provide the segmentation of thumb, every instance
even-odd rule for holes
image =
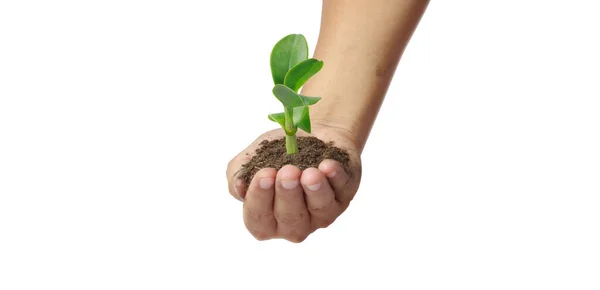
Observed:
[[[246,187],[245,183],[239,176],[242,169],[242,165],[248,162],[251,158],[243,152],[234,157],[227,165],[226,175],[228,183],[229,193],[235,198],[243,202],[246,192]]]

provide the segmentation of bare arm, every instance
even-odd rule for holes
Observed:
[[[306,95],[322,96],[323,99],[319,105],[311,108],[311,118],[315,124],[333,126],[350,132],[360,153],[363,149],[402,54],[427,7],[429,0],[324,0],[322,7],[322,18],[320,34],[315,50],[314,58],[323,60],[325,65],[322,71],[305,85],[302,92]]]
[[[323,99],[316,105],[311,107],[312,135],[324,141],[330,141],[346,150],[353,165],[346,168],[334,160],[324,160],[315,168],[302,169],[290,164],[277,169],[265,167],[259,170],[246,187],[236,175],[256,150],[260,140],[284,137],[284,133],[280,128],[265,133],[228,163],[227,173],[230,193],[244,203],[244,222],[250,233],[259,240],[283,238],[293,242],[300,242],[317,229],[326,227],[336,220],[349,206],[359,187],[362,169],[360,156],[401,56],[427,5],[428,0],[323,0],[321,29],[314,56],[324,61],[324,68],[304,86],[303,93],[310,96],[319,96]]]

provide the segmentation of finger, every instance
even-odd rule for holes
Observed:
[[[277,223],[274,217],[273,206],[274,202],[275,190],[274,185],[277,172],[274,168],[265,168],[257,172],[249,186],[244,204],[244,209],[243,213],[245,226],[254,237],[259,240],[263,240],[271,238],[275,236],[277,227]]]
[[[238,178],[233,178],[233,181],[228,181],[229,193],[235,198],[243,202],[246,194],[246,188],[243,180],[242,180]]]
[[[307,208],[311,216],[311,221],[315,226],[320,228],[329,226],[336,218],[339,206],[335,198],[335,194],[326,177],[321,171],[315,168],[306,168],[302,174],[301,179],[301,183],[305,193]]]
[[[260,143],[266,140],[272,140],[281,137],[281,133],[279,129],[277,133],[271,132],[266,133],[257,138],[246,148],[237,154],[228,164],[226,174],[228,183],[229,193],[235,198],[243,202],[247,189],[246,183],[242,180],[238,178],[242,168],[242,165],[248,163],[252,158],[256,150],[260,145]]]
[[[340,163],[334,160],[327,159],[320,163],[319,169],[327,178],[331,187],[335,193],[336,200],[343,204],[349,203],[353,197],[353,191],[349,187],[350,178],[346,170],[342,167]]]
[[[286,165],[278,171],[276,181],[276,188],[274,209],[275,217],[277,221],[277,229],[280,236],[292,242],[301,242],[308,236],[310,228],[310,217],[305,203],[303,190],[299,183],[302,172],[296,166]]]
[[[246,187],[244,181],[238,178],[238,173],[242,167],[242,163],[243,164],[249,161],[249,157],[244,154],[240,153],[240,154],[231,160],[228,164],[226,174],[228,183],[229,193],[235,198],[241,201],[243,201],[246,194]]]

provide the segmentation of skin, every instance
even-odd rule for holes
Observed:
[[[317,105],[311,107],[312,135],[325,141],[334,141],[337,146],[348,151],[350,155],[351,171],[347,172],[334,160],[325,160],[316,168],[308,168],[303,171],[292,165],[285,166],[278,171],[271,168],[260,169],[247,189],[236,176],[242,165],[249,161],[261,140],[279,138],[285,136],[280,128],[263,134],[230,161],[226,170],[230,195],[243,202],[243,215],[245,226],[256,240],[284,239],[296,243],[302,242],[312,233],[319,229],[328,227],[346,210],[358,191],[362,172],[361,155],[399,61],[429,2],[424,0],[323,0],[321,28],[313,57],[323,60],[326,66],[303,86],[302,94],[323,97]],[[299,130],[298,136],[309,135]]]

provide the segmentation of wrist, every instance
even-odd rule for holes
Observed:
[[[359,155],[362,153],[362,147],[364,143],[356,133],[356,132],[345,127],[339,126],[329,120],[315,119],[311,118],[312,134],[320,138],[324,138],[324,140],[330,140],[332,139],[337,140],[338,145],[342,145],[341,149],[342,148],[355,152]]]
[[[313,124],[319,125],[328,129],[333,129],[346,135],[355,144],[357,149],[362,152],[378,113],[383,96],[374,86],[370,88],[358,88],[347,85],[347,81],[338,79],[336,77],[328,78],[326,74],[317,77],[303,88],[302,94],[309,96],[317,96],[322,98],[320,102],[310,108],[310,117]]]

